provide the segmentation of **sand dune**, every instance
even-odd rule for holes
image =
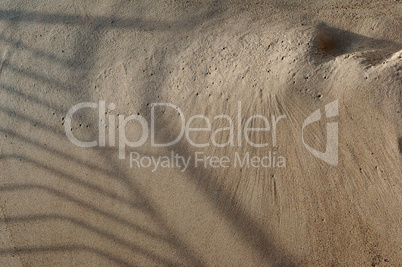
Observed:
[[[115,266],[399,266],[401,259],[401,171],[402,139],[401,98],[402,48],[399,1],[377,1],[366,3],[359,1],[252,1],[154,1],[142,2],[101,0],[95,4],[83,1],[26,1],[4,1],[0,13],[0,266]],[[94,147],[79,147],[70,141],[67,132],[82,142],[97,141]],[[75,112],[70,122],[68,114],[72,107],[83,102],[92,104]],[[179,139],[169,147],[162,145]]]

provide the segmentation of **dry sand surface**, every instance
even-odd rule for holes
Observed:
[[[346,0],[304,1],[178,1],[0,0],[0,266],[381,266],[402,266],[402,193],[401,189],[402,123],[402,33],[401,28],[402,2],[389,0],[373,1]],[[151,119],[155,121],[154,141],[158,144],[172,142],[181,132],[182,116],[188,124],[190,116],[204,115],[210,120],[212,130],[190,132],[173,145],[164,147],[153,146],[151,142]],[[247,156],[271,159],[271,167],[254,164],[224,167],[207,160],[194,164],[196,154],[202,156],[228,157],[231,162]],[[106,146],[79,147],[68,140],[65,128],[81,141],[96,141],[106,131]],[[141,146],[125,148],[125,159],[118,159],[123,130],[132,142],[147,138]],[[70,127],[67,113],[73,105],[91,101],[98,109],[80,109],[74,115]],[[337,154],[325,159],[312,153],[312,148],[323,153],[336,141]],[[207,121],[198,116],[191,121],[191,128],[207,128]],[[146,167],[147,161],[167,158],[165,167]],[[321,115],[303,129],[303,122],[317,110]],[[187,167],[171,158],[173,153],[191,161]],[[99,121],[104,115],[99,101],[106,101],[105,129]],[[169,103],[175,106],[157,106],[154,118],[151,113],[152,103]],[[266,128],[268,122],[270,130],[243,132],[244,127]],[[338,126],[336,137],[329,137],[334,125]],[[123,119],[133,114],[131,121],[124,125]],[[208,145],[197,148],[193,143]],[[147,122],[143,128],[139,118]],[[213,135],[214,130],[227,128]],[[116,135],[115,146],[110,141]]]

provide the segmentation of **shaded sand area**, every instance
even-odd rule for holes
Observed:
[[[402,196],[401,192],[402,120],[401,116],[402,68],[401,1],[118,1],[106,0],[36,1],[2,0],[0,7],[0,266],[375,266],[398,266],[401,262],[401,245]],[[192,128],[202,128],[206,131],[185,132],[180,140],[171,146],[155,146],[173,141],[182,134],[183,119]],[[67,113],[73,106],[85,102],[92,103],[94,109],[82,108],[75,113],[70,124]],[[97,141],[97,146],[86,148],[75,145],[67,137],[66,130],[81,142]],[[311,151],[334,152],[328,158]],[[144,142],[135,148],[129,146],[145,137]],[[154,103],[170,103],[163,106],[152,107]],[[126,137],[128,144],[119,145]],[[254,132],[244,128],[260,128]],[[155,125],[152,139],[152,119]]]

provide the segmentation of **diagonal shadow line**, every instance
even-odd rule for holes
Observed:
[[[132,181],[118,168],[115,171],[115,175],[121,178],[125,182],[129,189],[133,192],[135,196],[147,203],[147,207],[149,207],[149,213],[154,221],[164,229],[165,229],[171,239],[175,244],[178,252],[182,256],[189,262],[193,265],[198,266],[203,266],[204,264],[200,256],[196,255],[195,251],[191,250],[182,240],[178,239],[173,230],[167,224],[166,220],[162,218],[162,214],[156,210],[156,206],[151,199],[146,196],[144,192],[141,192],[139,185]],[[206,19],[216,11],[211,7],[206,13]],[[100,24],[105,25],[104,22],[97,21],[98,26]],[[182,31],[185,28],[181,25],[178,29]],[[198,24],[196,23],[190,27],[194,27]],[[146,26],[149,26],[148,21]],[[114,24],[118,26],[118,23]],[[122,22],[119,20],[120,24]],[[106,24],[107,26],[110,24]],[[79,53],[76,54],[79,55]]]
[[[288,266],[293,266],[295,265],[293,257],[282,250],[276,248],[274,243],[271,241],[272,237],[263,231],[252,218],[245,213],[238,210],[236,212],[230,211],[231,207],[235,207],[237,201],[233,200],[228,192],[223,192],[220,199],[220,203],[215,202],[212,196],[207,187],[208,186],[203,185],[204,187],[202,191],[208,196],[210,200],[217,208],[239,232],[246,240],[250,244],[260,252],[264,259],[275,264],[276,262],[280,262]],[[127,184],[135,193],[140,194],[136,189],[135,183],[131,181],[121,170],[120,175],[127,183]],[[195,182],[203,178],[207,174],[200,174],[193,170],[193,174],[191,180]],[[187,147],[183,147],[182,151],[189,151]],[[114,159],[109,158],[110,162]]]
[[[88,162],[83,161],[79,159],[75,158],[70,155],[66,154],[65,153],[50,147],[44,146],[37,141],[29,139],[28,138],[13,131],[6,129],[0,127],[0,132],[1,132],[17,139],[35,146],[46,151],[68,160],[71,161],[95,171],[112,177],[117,180],[119,180],[119,177],[115,175],[115,172],[99,167]]]
[[[1,32],[0,35],[0,41],[13,46],[17,49],[22,51],[26,50],[32,53],[32,55],[38,58],[44,58],[48,60],[48,61],[55,62],[62,65],[67,67],[71,67],[74,65],[72,61],[58,57],[55,55],[49,52],[44,52],[46,51],[34,48],[33,48],[29,46],[21,41],[19,41],[9,38],[5,37]]]
[[[65,24],[82,26],[90,23],[93,25],[102,25],[102,27],[112,29],[119,29],[123,28],[128,29],[136,29],[144,31],[172,31],[179,30],[181,31],[190,29],[199,24],[198,20],[202,18],[207,18],[221,11],[216,8],[210,8],[208,11],[197,16],[188,16],[188,18],[178,22],[172,22],[170,23],[153,20],[133,19],[118,18],[102,16],[84,16],[78,15],[58,14],[35,12],[28,12],[17,10],[0,10],[0,21],[3,20],[15,22],[31,22],[43,24]],[[215,3],[220,1],[213,1],[212,7],[214,7]]]
[[[163,218],[161,213],[157,211],[156,206],[153,202],[152,199],[146,196],[145,192],[142,192],[138,184],[133,187],[133,182],[124,175],[120,169],[116,167],[114,176],[118,177],[128,185],[129,190],[138,198],[145,202],[148,208],[148,212],[152,219],[154,221],[162,228],[168,233],[169,237],[174,244],[178,253],[183,256],[185,260],[193,265],[198,266],[203,266],[204,264],[202,258],[198,255],[196,255],[195,251],[189,248],[184,241],[179,239],[172,228],[169,227],[165,219]],[[81,55],[77,52],[77,56]],[[99,31],[99,28],[96,30]]]
[[[4,155],[0,157],[1,158],[14,158],[19,160],[23,160],[32,164],[36,165],[57,175],[68,179],[73,181],[82,186],[88,187],[93,190],[97,191],[102,194],[118,200],[130,206],[145,210],[157,223],[159,225],[169,233],[169,237],[165,240],[171,240],[174,246],[180,249],[179,253],[183,255],[183,251],[187,251],[189,249],[173,235],[170,229],[163,220],[155,209],[154,209],[150,199],[147,199],[143,193],[139,191],[138,186],[134,189],[130,186],[132,190],[135,194],[138,199],[142,199],[143,205],[139,207],[139,204],[128,201],[112,193],[106,192],[103,188],[95,187],[91,184],[76,178],[75,177],[56,170],[36,161],[22,156],[16,155]],[[115,216],[111,218],[124,224],[134,226],[130,221],[123,220],[116,216],[105,212],[87,203],[85,206],[107,217]],[[197,263],[197,266],[203,266],[203,262],[190,254],[186,254],[186,257],[190,257],[191,262]],[[56,191],[52,189],[47,189],[44,187],[39,187],[45,190],[51,191],[56,194],[61,192]],[[118,178],[119,177],[117,173],[111,173],[110,176]],[[66,195],[64,195],[65,199],[74,200]],[[27,189],[28,187],[23,186],[23,189]],[[126,184],[128,180],[123,180]]]
[[[277,262],[290,266],[296,265],[297,259],[284,250],[277,248],[276,243],[274,242],[271,234],[265,232],[250,215],[248,215],[246,211],[241,211],[236,207],[240,207],[239,202],[228,192],[221,190],[218,200],[215,200],[215,196],[211,193],[208,183],[197,182],[206,180],[213,181],[218,180],[204,170],[195,169],[192,165],[189,170],[192,174],[189,178],[194,182],[201,186],[202,191],[209,197],[209,199],[237,230],[247,241],[251,245],[258,250],[263,257],[273,264],[277,264]],[[185,152],[182,156],[186,157],[190,156],[191,147],[181,144],[180,144],[176,150]],[[169,140],[174,140],[165,136],[162,137],[159,137],[161,141],[169,142]],[[159,63],[159,68],[163,68],[163,58]],[[170,125],[168,121],[165,121],[166,125]],[[175,137],[175,135],[171,133],[171,137]]]
[[[130,228],[134,231],[136,231],[144,234],[155,239],[157,239],[167,243],[171,243],[169,238],[159,235],[129,221],[123,219],[119,217],[108,212],[106,212],[98,208],[93,205],[82,200],[80,200],[68,194],[52,188],[45,186],[33,184],[20,184],[16,185],[8,185],[0,187],[0,192],[6,193],[7,192],[20,191],[37,190],[41,190],[46,192],[52,195],[63,199],[70,202],[78,205],[96,213],[109,219],[114,220]]]
[[[163,218],[161,213],[157,211],[156,204],[153,203],[152,199],[146,196],[146,193],[140,190],[140,185],[134,181],[129,178],[121,168],[117,168],[116,171],[129,189],[135,195],[140,199],[142,199],[146,204],[148,208],[148,213],[157,224],[164,229],[168,233],[169,237],[177,248],[177,251],[185,258],[190,261],[193,266],[205,266],[205,264],[200,256],[196,254],[194,250],[190,249],[188,245],[184,241],[179,239],[174,233],[173,229],[167,225],[167,220]],[[115,161],[111,158],[109,158],[110,162]],[[108,158],[107,156],[104,158]]]
[[[11,118],[13,118],[29,122],[29,123],[35,127],[37,126],[40,128],[44,129],[53,133],[56,135],[61,136],[65,133],[64,132],[57,128],[49,125],[44,124],[42,121],[36,120],[29,117],[25,115],[18,113],[7,108],[4,108],[0,107],[0,112],[5,114]]]
[[[119,218],[112,214],[106,213],[91,205],[75,199],[56,190],[49,188],[33,185],[29,186],[20,186],[21,190],[30,188],[34,187],[49,191],[50,192],[61,197],[62,196],[66,199],[80,204],[80,205],[90,209],[103,215],[106,217],[113,217],[113,219],[129,226],[138,228],[138,226],[134,225],[130,222]],[[142,209],[149,213],[154,218],[158,217],[158,215],[154,209],[145,210],[150,207],[149,200],[148,202],[144,201],[145,203],[143,206],[130,202],[115,195],[111,195],[103,190],[102,188],[95,188],[90,184],[84,184],[84,186],[89,187],[94,190],[98,191],[102,194],[107,195],[112,198],[116,199],[132,207],[135,205],[136,208]],[[52,168],[46,166],[41,163],[34,160],[29,159],[22,156],[14,155],[9,155],[7,156],[0,156],[0,158],[13,158],[26,161],[52,172],[59,176],[70,179],[72,179],[76,182],[82,185],[82,181],[72,176],[56,170]],[[170,231],[163,222],[162,224],[160,219],[157,219],[157,223],[167,230],[169,234],[169,238],[163,238],[151,233],[146,233],[147,235],[156,237],[167,242],[173,243],[174,246],[185,250],[183,244],[179,244],[178,240],[174,239],[173,241],[169,240],[174,236],[170,234],[171,229]],[[194,258],[191,262],[199,262],[198,266],[203,266],[202,262]],[[4,189],[12,190],[16,187],[7,187],[3,188],[0,188],[0,192]],[[110,174],[111,176],[115,176],[117,174]],[[179,253],[183,254],[182,252]]]
[[[202,266],[203,264],[199,257],[198,258],[194,255],[193,251],[188,248],[183,242],[178,240],[176,236],[171,233],[173,233],[172,229],[169,228],[164,221],[158,214],[155,209],[152,209],[151,215],[156,221],[161,226],[168,231],[170,238],[174,239],[174,244],[176,247],[180,255],[184,256],[187,260],[189,260],[199,266]],[[117,172],[116,171],[115,175],[111,175],[114,176],[119,177]],[[150,207],[150,201],[147,201],[148,207]],[[35,142],[36,144],[40,146],[41,145]],[[26,140],[24,141],[28,141],[30,140]]]
[[[202,191],[208,198],[208,199],[216,208],[235,228],[252,247],[256,249],[265,260],[275,266],[279,263],[283,266],[297,266],[297,259],[286,251],[278,247],[272,235],[263,230],[259,225],[245,210],[241,210],[240,207],[242,207],[238,201],[228,192],[221,190],[218,198],[216,201],[216,197],[211,190],[208,183],[198,181],[205,181],[206,177],[210,181],[215,181],[212,174],[210,175],[191,166],[187,168],[191,174],[190,180],[200,186]],[[185,146],[179,146],[178,151],[191,151]],[[188,157],[190,153],[186,153],[181,156]]]
[[[6,130],[0,127],[0,132],[5,131],[9,131],[5,133],[18,139],[22,139],[25,142],[27,142],[33,145],[41,147],[41,149],[47,150],[51,153],[57,153],[70,160],[77,161],[77,163],[84,166],[92,169],[99,172],[103,173],[108,172],[107,175],[115,177],[114,173],[85,161],[80,160],[65,153],[47,146],[46,147],[38,142],[28,138],[22,135],[20,135],[15,132],[8,130]],[[61,137],[65,137],[66,136],[65,132],[53,126],[47,125],[42,122],[29,117],[21,113],[16,112],[9,109],[0,107],[0,113],[2,112],[6,114],[10,117],[12,117],[18,120],[26,121],[35,127],[41,128],[47,131],[49,131]],[[148,151],[146,152],[138,150],[136,151],[142,155],[149,156],[161,156],[158,154],[152,153]],[[105,147],[104,149],[111,151],[115,151],[118,152],[118,148],[114,147]]]
[[[54,86],[65,91],[72,93],[74,92],[73,87],[72,85],[68,86],[64,85],[63,83],[59,81],[54,79],[48,78],[43,75],[28,71],[17,67],[11,64],[6,60],[3,63],[3,67],[4,69],[8,69],[17,73],[21,75],[26,76],[38,81],[45,83],[49,85]]]
[[[115,172],[112,172],[107,169],[104,169],[89,162],[84,161],[48,146],[43,145],[38,142],[28,138],[13,131],[4,129],[0,127],[0,131],[15,138],[19,139],[31,144],[51,153],[57,154],[71,161],[76,161],[77,164],[82,165],[100,173],[111,176],[115,179],[120,179],[117,177]],[[10,117],[14,117],[15,119],[25,121],[29,123],[35,127],[41,128],[47,131],[50,131],[56,135],[63,137],[65,136],[65,132],[62,131],[55,127],[45,124],[40,121],[31,118],[22,114],[23,113],[18,113],[7,108],[0,107],[0,113],[2,112],[6,114]],[[145,156],[151,156],[155,157],[160,156],[160,154],[150,153],[149,150],[146,154],[144,151],[137,150],[138,153]],[[119,152],[118,148],[114,147],[104,147],[105,150]]]
[[[40,162],[26,158],[22,156],[14,155],[4,155],[0,157],[1,158],[13,158],[26,161],[54,173],[59,176],[72,180],[79,184],[84,183],[84,186],[96,191],[102,194],[118,200],[132,207],[135,205],[136,208],[145,210],[145,212],[150,212],[153,217],[157,216],[155,210],[149,211],[145,208],[149,207],[149,203],[141,206],[139,204],[128,201],[116,195],[106,192],[102,188],[98,187],[94,187],[93,185],[69,175],[62,172],[46,166]],[[109,217],[112,215],[107,214],[93,206],[89,204],[84,204],[64,194],[64,198],[78,203],[82,206],[82,205],[104,215],[105,216]],[[36,186],[35,187],[43,189],[53,193],[60,196],[61,192],[50,189],[44,187]],[[117,174],[113,173],[108,173],[108,175],[114,177],[118,178]],[[128,224],[132,225],[133,224],[127,221],[122,221],[122,223]],[[11,135],[15,133],[7,131],[5,132]],[[178,242],[175,240],[173,245],[177,246]],[[112,219],[116,220],[121,221],[121,220],[115,217]],[[150,236],[155,236],[155,235],[148,233],[146,233]],[[169,240],[167,238],[163,238],[165,241]],[[160,224],[160,220],[158,220],[158,224]],[[201,266],[204,264],[200,264],[197,266]],[[41,145],[37,143],[38,147]],[[160,237],[156,236],[160,239],[163,239]],[[5,189],[10,189],[9,187]],[[183,247],[182,245],[178,247]],[[103,170],[99,170],[102,172]],[[0,191],[2,191],[1,187]],[[26,140],[28,142],[30,141]],[[202,262],[198,261],[200,263]]]
[[[1,222],[12,223],[27,222],[29,223],[37,221],[41,222],[50,221],[66,221],[71,223],[78,227],[83,228],[91,232],[107,239],[113,242],[119,243],[119,244],[128,248],[134,252],[136,252],[148,258],[157,263],[162,264],[169,265],[167,266],[177,265],[177,264],[165,258],[152,253],[148,250],[141,247],[133,243],[119,237],[113,234],[103,230],[99,228],[88,224],[81,220],[71,217],[55,214],[47,214],[45,215],[35,215],[25,216],[11,217],[7,217],[7,219],[0,219],[0,224]]]
[[[104,169],[92,164],[73,157],[60,151],[54,149],[47,146],[44,146],[38,142],[21,135],[9,130],[0,127],[0,132],[12,137],[22,140],[24,142],[31,144],[51,153],[55,154],[69,161],[73,161],[80,165],[81,165],[94,171],[96,171],[103,175],[107,175],[108,177],[112,178],[117,181],[122,182],[122,181],[117,172]],[[52,172],[56,172],[64,177],[67,177],[74,182],[105,195],[106,196],[117,199],[118,200],[129,205],[133,205],[135,203],[125,199],[112,192],[106,190],[94,184],[90,183],[58,170],[49,167],[44,164],[29,158],[25,158],[26,161],[39,166],[48,170]],[[0,155],[0,159],[8,156],[4,155]],[[15,155],[14,158],[21,158],[22,156]],[[118,150],[112,149],[116,151]]]
[[[196,255],[194,251],[188,248],[188,247],[183,240],[179,240],[172,229],[168,228],[166,224],[160,215],[155,209],[151,202],[147,199],[145,199],[136,194],[135,197],[142,200],[146,204],[144,204],[148,209],[148,213],[155,222],[168,234],[168,238],[171,240],[173,245],[180,256],[184,257],[185,261],[189,262],[193,265],[199,266],[203,266],[203,263],[200,257]],[[86,55],[85,65],[90,62],[89,58],[94,57],[94,55],[99,46],[94,46],[94,44],[98,43],[100,36],[104,31],[104,29],[100,24],[95,27],[91,27],[89,33],[92,37],[91,43],[89,41],[90,47],[86,49],[85,48],[88,42],[84,42],[78,45],[76,50],[76,55],[77,61],[81,59],[82,55]],[[89,70],[91,66],[86,66],[86,72],[81,76],[83,79],[89,75]],[[120,173],[117,169],[113,176],[120,178]],[[85,39],[81,39],[82,41]]]
[[[74,176],[47,166],[41,162],[25,157],[21,155],[0,155],[0,159],[6,158],[13,159],[23,160],[23,161],[34,165],[55,175],[65,178],[78,185],[89,189],[90,190],[97,192],[105,196],[118,201],[124,204],[134,208],[134,207],[141,210],[145,210],[145,207],[142,206],[143,203],[140,203],[125,199],[114,192],[108,191],[96,185],[89,183]]]
[[[173,233],[172,229],[168,228],[166,223],[161,217],[156,210],[152,206],[149,198],[147,201],[148,206],[152,209],[152,215],[155,220],[166,229],[167,229],[171,237],[175,240],[175,244],[178,249],[180,254],[183,255],[187,252],[187,253],[192,251],[182,242],[178,242],[180,241],[171,233]],[[184,256],[188,259],[192,261],[190,262],[196,263],[201,266],[203,262],[196,258],[194,253],[190,253]],[[210,9],[205,15],[206,19],[217,10]],[[47,79],[47,78],[43,77],[45,82],[47,81],[53,83],[57,86],[53,81]],[[95,21],[100,25],[106,21],[99,20]],[[40,75],[33,74],[32,76],[36,78],[41,79]],[[184,30],[183,24],[177,28],[181,30]],[[123,20],[119,20],[120,23],[127,23]],[[98,27],[99,25],[94,29],[98,30],[103,27]],[[149,26],[149,22],[145,22],[147,24],[143,26]],[[118,176],[120,172],[116,171],[116,176]],[[0,12],[0,15],[4,15],[4,13]],[[199,23],[195,23],[193,26],[197,25]],[[4,16],[1,16],[0,19],[1,20]],[[76,56],[80,55],[78,52]],[[45,19],[49,19],[47,16]],[[114,24],[118,26],[118,23]],[[136,189],[135,191],[139,192]],[[13,16],[15,15],[17,14],[13,14]],[[139,21],[135,21],[136,23]],[[89,54],[93,54],[93,52]],[[178,23],[175,24],[178,25]],[[9,14],[11,13],[6,13]],[[165,24],[160,24],[163,25]],[[127,26],[129,25],[124,25]],[[24,71],[19,71],[22,72]],[[146,195],[141,195],[144,196]]]
[[[198,169],[191,165],[188,169],[191,174],[188,176],[190,181],[201,187],[200,190],[207,198],[217,210],[221,214],[226,218],[228,222],[232,225],[248,244],[250,244],[262,257],[266,261],[275,266],[279,264],[285,266],[296,266],[298,259],[286,250],[280,248],[278,243],[274,241],[273,235],[271,233],[267,233],[245,210],[242,210],[238,207],[241,207],[240,202],[234,198],[230,192],[221,189],[218,197],[211,191],[210,184],[204,181],[214,182],[218,179],[212,174],[208,174],[206,170]],[[179,144],[175,149],[183,152],[182,156],[188,158],[192,149],[188,145]],[[175,135],[169,133],[157,137],[161,143],[167,143],[175,139]],[[163,55],[155,67],[156,68],[164,69],[165,60]],[[160,81],[159,91],[165,81]],[[165,121],[165,125],[169,125],[169,121]],[[128,176],[124,178],[129,182]],[[153,94],[158,95],[158,90]],[[113,161],[113,159],[108,160]]]
[[[24,99],[35,103],[48,108],[52,110],[60,112],[64,114],[68,113],[67,112],[67,110],[62,108],[55,105],[53,105],[34,96],[25,94],[25,93],[15,90],[13,87],[0,83],[0,89],[1,87],[4,91],[17,96],[23,97]]]
[[[0,249],[0,255],[15,254],[22,254],[45,253],[50,253],[59,252],[63,253],[67,252],[79,252],[86,251],[100,256],[116,263],[123,266],[136,266],[114,255],[98,249],[82,245],[65,245],[63,246],[59,246],[37,247],[23,247],[12,249]]]
[[[237,231],[244,239],[249,244],[268,262],[274,266],[293,266],[297,266],[298,259],[287,251],[279,247],[279,244],[274,241],[272,234],[266,232],[246,211],[239,208],[241,206],[237,200],[228,192],[221,190],[217,200],[208,183],[198,181],[215,181],[212,174],[209,174],[205,171],[196,170],[192,165],[188,170],[190,171],[189,180],[201,187],[201,192],[205,194],[209,200]],[[176,151],[186,151],[181,155],[186,158],[190,156],[189,151],[192,151],[188,146],[180,145],[176,147]],[[174,139],[175,135],[173,133],[170,138],[166,136],[163,138],[159,138],[159,140],[166,143]],[[124,178],[128,181],[128,177]],[[108,160],[113,161],[113,159]]]

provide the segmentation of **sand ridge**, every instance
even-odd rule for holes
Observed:
[[[398,266],[401,256],[401,87],[401,39],[398,1],[377,1],[366,3],[359,1],[251,1],[246,3],[235,1],[189,1],[143,2],[102,0],[95,5],[81,1],[33,2],[5,1],[0,13],[0,246],[0,266],[82,265],[175,266]],[[154,147],[149,137],[142,146],[126,149],[126,160],[119,160],[120,120],[134,114],[150,123],[152,103],[170,103],[179,108],[187,122],[192,116],[203,115],[210,119],[211,131],[191,133],[171,147]],[[99,103],[106,101],[106,147],[80,148],[70,142],[65,134],[66,114],[71,107],[82,102]],[[130,153],[151,159],[176,155],[194,160],[197,153],[211,157],[236,159],[236,155],[253,157],[284,156],[286,167],[215,167],[209,163],[200,167],[190,163],[184,172],[175,165],[168,168],[130,168]],[[173,107],[159,108],[156,118],[155,142],[171,142],[181,131],[180,115]],[[99,138],[99,113],[83,108],[73,116],[71,131],[79,140],[92,141]],[[338,122],[338,163],[333,166],[311,154],[302,143],[303,139],[311,147],[324,152],[328,135],[326,124]],[[270,131],[252,132],[247,138],[256,143],[268,143],[263,148],[250,145],[242,132],[251,116],[257,114],[267,117]],[[228,126],[228,119],[213,119],[219,114],[233,119],[234,145],[212,146],[211,133]],[[126,135],[132,141],[141,139],[139,123],[125,126]],[[323,119],[309,125],[302,131],[303,121],[318,109]],[[337,117],[326,118],[325,106],[336,101],[338,109]],[[230,130],[216,133],[215,142],[229,142]],[[250,127],[263,128],[264,119],[248,122]],[[115,145],[110,147],[109,130],[116,129]],[[205,128],[205,120],[194,119],[192,127]],[[210,145],[198,148],[188,142],[189,137],[194,143]],[[286,115],[279,121],[271,120]]]

